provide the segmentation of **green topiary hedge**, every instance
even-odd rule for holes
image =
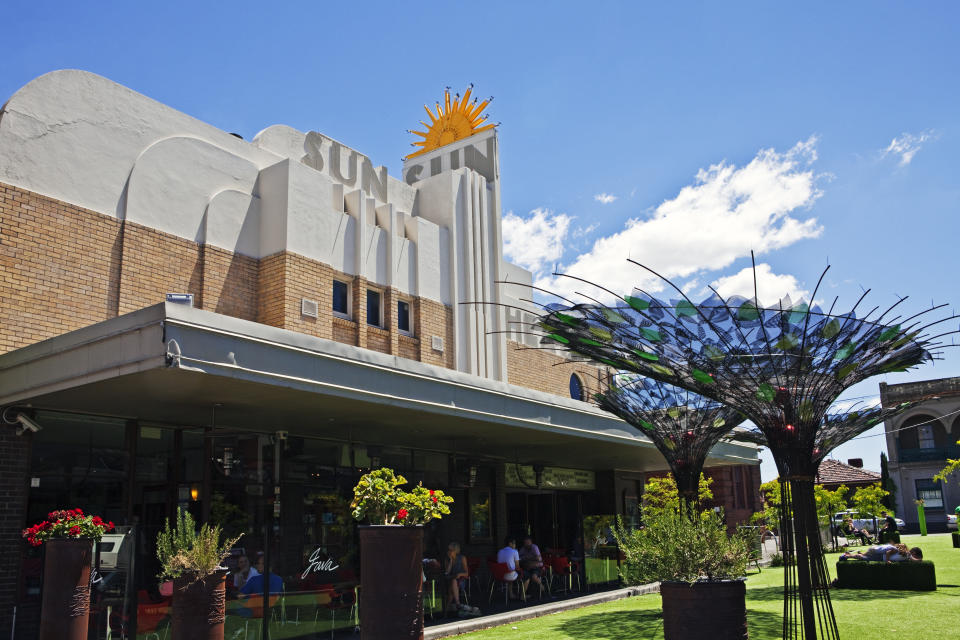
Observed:
[[[937,590],[934,564],[930,561],[885,563],[856,560],[837,561],[837,586],[844,588],[875,589],[908,590],[918,590],[922,591]]]
[[[901,541],[899,532],[889,533],[880,531],[879,541],[881,544],[888,543],[894,543],[899,544]]]

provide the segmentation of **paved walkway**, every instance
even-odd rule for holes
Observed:
[[[448,623],[426,627],[424,631],[424,639],[429,640],[452,636],[538,617],[545,615],[633,596],[659,592],[659,583],[618,589],[526,607],[500,613],[475,618],[463,619]]]

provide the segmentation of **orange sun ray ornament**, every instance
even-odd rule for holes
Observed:
[[[421,148],[405,157],[409,159],[418,156],[451,143],[496,127],[493,123],[484,125],[488,117],[483,111],[493,98],[490,98],[478,104],[475,97],[471,103],[470,98],[473,87],[471,83],[462,97],[458,94],[451,99],[449,86],[445,89],[443,103],[436,102],[434,110],[424,104],[425,109],[431,122],[420,121],[427,131],[408,131],[424,139],[413,142],[412,146]]]

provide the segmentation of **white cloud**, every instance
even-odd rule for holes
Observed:
[[[789,295],[794,303],[802,299],[809,302],[810,292],[802,288],[794,275],[773,273],[769,264],[759,262],[756,266],[756,281],[757,298],[762,306],[774,306],[785,296]],[[728,298],[733,295],[739,295],[749,298],[754,297],[754,270],[750,267],[746,267],[735,274],[719,278],[712,283],[712,287],[724,298]]]
[[[573,232],[572,237],[575,239],[582,238],[590,234],[595,231],[599,226],[595,223],[586,227],[578,226]]]
[[[900,156],[899,166],[905,166],[909,164],[925,142],[937,139],[937,134],[932,129],[918,134],[904,133],[899,136],[894,138],[883,152],[882,158],[892,154]]]
[[[537,274],[546,271],[561,258],[572,217],[565,214],[555,214],[548,209],[538,208],[533,210],[526,219],[509,212],[502,219],[502,233],[504,244],[504,255],[508,260]]]
[[[645,270],[627,262],[628,256],[670,278],[685,278],[724,268],[752,251],[762,254],[791,245],[800,240],[819,236],[822,230],[815,217],[801,219],[790,214],[812,205],[822,194],[810,165],[816,160],[816,137],[811,138],[782,153],[770,149],[762,150],[742,168],[723,161],[698,172],[694,183],[681,189],[677,196],[660,204],[648,217],[628,219],[623,230],[595,241],[591,250],[579,256],[560,270],[592,282],[597,282],[618,293],[628,293],[636,286],[651,292],[661,291],[665,284]],[[538,284],[563,295],[569,295],[585,286],[569,278],[554,278],[543,272],[535,272]]]
[[[615,195],[606,193],[595,194],[594,199],[602,204],[609,204],[615,201],[618,198]]]

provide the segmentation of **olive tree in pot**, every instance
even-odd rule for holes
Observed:
[[[408,482],[389,468],[381,468],[362,476],[354,489],[353,518],[368,525],[359,527],[361,571],[360,611],[362,640],[423,639],[422,558],[423,524],[450,513],[449,505],[454,500],[439,490],[431,490],[419,485],[408,493],[400,488]]]
[[[749,541],[738,535],[729,535],[720,515],[710,511],[692,513],[669,507],[663,508],[644,508],[644,528],[630,531],[619,520],[613,532],[625,558],[622,571],[625,581],[639,583],[659,581],[662,602],[665,640],[695,640],[701,638],[713,640],[742,640],[748,637],[747,630],[744,577],[750,553]]]
[[[161,564],[160,578],[173,580],[173,606],[171,632],[172,640],[224,640],[225,603],[225,577],[228,571],[221,564],[228,554],[231,547],[239,540],[239,536],[221,543],[221,531],[219,526],[204,525],[198,529],[192,515],[178,507],[176,521],[172,529],[168,519],[163,530],[157,537],[157,556]]]

